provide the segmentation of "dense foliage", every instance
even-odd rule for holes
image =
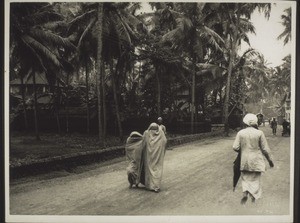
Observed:
[[[165,3],[161,2],[149,3],[152,9],[150,13],[142,13],[142,3],[115,2],[95,3],[64,3],[60,3],[11,3],[10,58],[10,79],[20,78],[21,91],[11,96],[19,98],[22,105],[18,112],[24,114],[25,127],[28,119],[26,101],[30,98],[35,102],[33,107],[36,133],[38,137],[38,118],[41,113],[39,99],[40,94],[35,80],[38,73],[44,73],[50,87],[52,110],[47,115],[55,117],[58,131],[69,131],[73,115],[84,117],[87,132],[94,127],[98,128],[100,141],[105,141],[106,134],[118,134],[122,138],[124,128],[132,130],[146,127],[137,123],[155,121],[158,116],[163,116],[166,123],[172,124],[182,122],[189,122],[193,133],[195,122],[207,122],[217,119],[228,127],[228,118],[237,110],[245,112],[245,103],[255,103],[268,104],[276,110],[283,108],[283,103],[290,90],[290,70],[291,60],[290,56],[284,57],[282,66],[271,68],[260,53],[250,48],[244,52],[239,52],[239,47],[243,41],[250,45],[247,33],[255,33],[255,28],[249,19],[253,11],[257,9],[269,16],[272,4],[240,3]],[[290,40],[289,21],[291,15],[288,9],[282,19],[287,27],[279,37],[284,39],[284,43]],[[34,93],[29,95],[25,93],[26,82],[31,76],[34,81]]]

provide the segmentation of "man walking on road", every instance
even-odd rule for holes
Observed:
[[[257,129],[258,124],[258,120],[255,114],[248,114],[244,117],[243,121],[247,126],[245,129],[241,130],[237,133],[236,138],[233,145],[233,150],[241,153],[240,167],[243,193],[243,196],[241,200],[241,204],[245,204],[248,198],[248,194],[254,203],[256,199],[261,197],[262,192],[261,185],[261,173],[265,171],[266,168],[265,163],[263,156],[265,156],[269,163],[270,167],[274,166],[271,155],[269,147],[265,136],[262,131]]]
[[[273,118],[270,124],[271,126],[273,135],[276,135],[277,126],[277,122],[275,118]]]

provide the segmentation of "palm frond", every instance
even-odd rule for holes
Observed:
[[[205,26],[203,26],[204,31],[197,30],[198,36],[205,36],[205,39],[208,40],[209,44],[210,44],[215,47],[215,48],[221,52],[223,52],[223,50],[221,46],[223,44],[225,44],[224,40],[213,30]]]
[[[146,26],[142,21],[144,20],[141,20],[137,17],[129,13],[127,13],[127,11],[122,10],[120,11],[122,20],[136,33],[137,32],[144,33],[148,33],[148,31]]]
[[[259,12],[263,12],[265,17],[265,18],[269,19],[270,17],[271,7],[271,3],[257,3],[257,5]]]
[[[50,22],[43,24],[43,27],[48,30],[56,30],[60,28],[66,28],[68,27],[68,23],[67,23],[64,21],[53,21],[55,22]]]
[[[242,18],[241,18],[239,22],[240,22],[239,27],[239,31],[240,29],[241,33],[245,32],[245,33],[249,32],[255,34],[256,34],[255,29],[255,27],[252,22],[246,19]]]
[[[141,2],[136,2],[132,3],[128,8],[128,12],[132,15],[135,15],[136,11],[141,9],[142,7]]]
[[[188,36],[190,32],[193,27],[193,25],[190,19],[186,18],[179,18],[177,19],[176,20],[177,24],[176,28],[168,32],[162,36],[161,42],[164,43],[168,42],[172,42],[176,44],[182,43],[182,40],[186,37],[184,36]]]
[[[124,17],[117,11],[116,14],[116,20],[113,22],[116,24],[118,28],[117,29],[119,36],[119,38],[126,42],[127,42],[126,45],[131,46],[132,44],[132,40],[137,39],[137,35],[136,34],[129,25]]]
[[[60,62],[62,66],[62,67],[64,70],[64,71],[68,72],[72,72],[74,71],[74,67],[73,64],[63,58],[60,58]]]
[[[207,3],[197,3],[197,8],[199,12],[202,12],[206,4]]]
[[[289,65],[290,68],[291,58],[291,54],[287,54],[289,55],[285,56],[282,60]]]
[[[136,16],[129,14],[126,12],[124,12],[123,10],[119,12],[121,12],[122,19],[132,26],[133,27],[135,28],[142,23],[141,20],[139,20]]]
[[[155,12],[148,12],[150,13],[145,13],[137,15],[136,17],[141,20],[144,20],[150,18],[152,18],[157,15],[156,14]]]
[[[30,30],[30,35],[36,39],[42,40],[48,43],[50,43],[54,45],[65,47],[72,50],[75,50],[76,48],[69,40],[49,31],[35,28]]]
[[[121,19],[121,22],[119,26],[117,31],[118,31],[120,39],[124,40],[129,43],[130,47],[132,44],[131,37],[137,38],[136,37],[136,36],[132,29],[130,28],[128,24]]]
[[[241,56],[241,58],[243,58],[248,54],[251,56],[255,56],[259,54],[259,52],[253,48],[247,48],[249,49],[245,50]]]
[[[37,11],[37,13],[44,12],[45,11],[49,11],[53,10],[53,5],[49,3],[46,3],[46,5],[40,7]]]
[[[249,47],[251,47],[251,45],[248,35],[247,35],[243,33],[243,34],[240,35],[240,40],[241,38],[240,42],[243,41],[248,44]]]
[[[190,30],[193,28],[193,24],[192,21],[188,18],[178,18],[176,19],[177,25],[177,26],[182,32],[187,34],[187,36],[189,32],[190,34]]]
[[[168,10],[171,14],[174,19],[176,20],[178,18],[182,18],[183,16],[183,14],[171,9],[168,9]],[[162,11],[166,9],[167,8],[164,9],[156,11],[161,14],[164,12]]]
[[[77,47],[78,49],[81,48],[81,47],[83,40],[85,37],[89,32],[92,28],[96,22],[96,18],[93,18],[90,22],[88,26],[86,27],[84,31],[80,37],[79,41],[78,42]]]
[[[175,28],[177,29],[174,29],[168,32],[162,36],[161,41],[163,43],[171,42],[180,41],[181,38],[182,40],[183,36],[178,34],[180,33],[180,28]]]
[[[69,28],[68,32],[70,32],[75,28],[73,27],[77,27],[80,24],[86,23],[90,20],[89,19],[96,16],[97,11],[98,10],[94,9],[92,10],[91,10],[82,14],[83,15],[78,16],[69,22]]]
[[[257,71],[255,72],[265,73],[266,71],[266,69],[261,67],[250,65],[244,65],[243,67],[246,69],[248,69],[252,71],[252,72]]]
[[[283,33],[280,34],[277,38],[277,40],[279,40],[283,38],[284,36],[284,45],[286,45],[291,39],[291,34],[290,30],[284,30]]]
[[[33,49],[36,51],[34,52],[39,52],[41,53],[47,58],[54,64],[58,67],[62,66],[58,59],[56,55],[53,53],[45,46],[31,37],[27,35],[24,35],[22,38],[23,42],[27,45],[31,47],[31,49]]]
[[[197,74],[202,75],[206,75],[210,73],[211,74],[213,79],[216,79],[222,77],[223,72],[225,69],[217,65],[208,63],[197,63],[197,67],[201,69],[199,70],[202,71]],[[210,72],[207,72],[208,71]]]
[[[42,68],[44,72],[47,72],[47,69],[45,67],[41,58],[38,54],[38,53],[27,41],[23,40],[23,42],[32,53],[33,58],[36,58],[39,62],[40,67]]]
[[[284,45],[286,45],[291,39],[291,9],[290,7],[286,9],[283,11],[287,14],[281,15],[281,20],[282,20],[281,24],[285,27],[284,30],[277,38],[279,40],[283,38],[284,38]]]
[[[53,22],[61,21],[65,18],[60,14],[55,12],[47,11],[42,11],[44,12],[40,12],[30,15],[29,15],[24,19],[26,19],[32,24],[38,25],[46,23]]]

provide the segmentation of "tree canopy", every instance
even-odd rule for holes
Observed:
[[[12,3],[10,15],[10,79],[20,78],[22,80],[29,70],[45,73],[49,84],[56,89],[51,92],[56,104],[55,114],[59,125],[60,114],[67,110],[67,120],[71,116],[72,104],[71,93],[75,91],[79,92],[81,104],[76,106],[86,110],[87,132],[94,123],[89,121],[98,113],[96,117],[101,137],[105,137],[106,131],[115,134],[114,127],[118,129],[118,133],[122,139],[124,128],[131,128],[131,120],[155,120],[159,116],[164,116],[167,123],[189,122],[193,133],[195,122],[213,122],[217,119],[229,126],[229,119],[237,108],[241,112],[245,112],[245,104],[265,101],[276,110],[290,90],[291,55],[283,58],[282,65],[272,69],[261,53],[252,49],[248,34],[255,33],[255,28],[249,19],[256,8],[269,19],[272,4],[267,3],[217,3],[151,2],[152,12],[143,14],[140,2],[107,2],[103,3],[91,2],[68,3],[58,2],[54,3]],[[282,24],[286,27],[277,39],[284,39],[284,44],[291,40],[291,9],[287,8],[282,16]],[[250,46],[245,52],[238,53],[242,41]],[[64,87],[57,85],[58,78],[64,81]],[[37,101],[40,93],[36,88],[35,95]],[[25,108],[25,90],[23,99]],[[222,114],[215,115],[221,109]],[[112,127],[106,123],[112,123]]]

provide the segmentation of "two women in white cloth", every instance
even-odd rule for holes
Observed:
[[[128,138],[126,144],[126,155],[129,162],[127,169],[128,180],[130,184],[130,189],[134,184],[137,188],[140,183],[144,185],[147,189],[155,192],[159,192],[160,190],[163,171],[163,165],[166,146],[167,140],[163,129],[156,123],[152,123],[142,136],[139,132],[132,132]]]

